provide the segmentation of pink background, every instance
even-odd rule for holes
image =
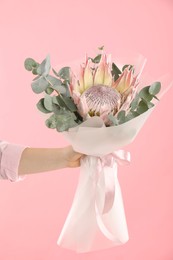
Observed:
[[[81,1],[77,0],[70,1],[66,0],[61,1],[53,0],[40,1],[0,0],[0,93],[1,97],[0,104],[0,138],[16,143],[37,147],[59,147],[67,144],[61,135],[45,127],[43,119],[35,108],[36,103],[40,97],[33,94],[30,87],[32,76],[24,70],[23,65],[24,60],[28,55],[41,61],[49,52],[54,66],[61,62],[73,60],[84,55],[86,51],[93,52],[98,46],[105,45],[107,51],[119,56],[125,51],[132,50],[141,53],[149,59],[145,71],[156,78],[168,72],[172,77],[173,69],[172,63],[173,55],[172,47],[173,43],[172,31],[173,23],[173,2],[169,0],[141,0],[123,0],[119,1],[113,0],[102,1],[94,0]],[[56,242],[70,207],[76,187],[80,169],[65,169],[60,171],[29,176],[22,182],[16,183],[0,181],[0,259],[7,260],[27,260],[84,259],[149,260],[173,260],[173,188],[172,156],[173,142],[172,136],[173,130],[172,118],[173,106],[172,98],[173,88],[164,97],[151,116],[134,142],[128,148],[132,156],[132,161],[130,167],[120,167],[119,172],[119,179],[122,190],[130,238],[129,242],[122,246],[99,252],[79,255],[58,247]]]

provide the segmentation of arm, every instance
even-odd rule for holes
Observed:
[[[80,166],[80,160],[82,156],[82,154],[75,152],[71,146],[66,146],[68,147],[60,148],[27,148],[23,151],[19,164],[18,170],[18,174],[21,175],[36,173],[55,170],[58,169],[69,167],[76,167]]]

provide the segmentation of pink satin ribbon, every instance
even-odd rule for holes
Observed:
[[[112,209],[114,202],[116,189],[115,184],[115,176],[114,176],[112,171],[107,171],[103,172],[105,167],[114,168],[117,172],[117,165],[126,165],[130,163],[130,153],[126,151],[122,150],[119,150],[112,153],[102,157],[98,157],[97,170],[97,183],[99,182],[99,178],[101,178],[101,173],[105,174],[104,175],[105,192],[104,197],[104,205],[102,210],[99,210],[99,208],[97,204],[97,199],[95,203],[96,217],[98,225],[102,233],[110,240],[116,242],[120,244],[123,242],[121,241],[117,241],[116,237],[106,226],[103,219],[104,214],[107,214]]]
[[[98,158],[98,165],[97,169],[98,171],[98,175],[99,177],[99,173],[103,170],[105,166],[113,168],[113,165],[114,167],[115,163],[121,165],[126,165],[130,163],[130,153],[126,151],[122,150],[119,150],[105,156],[101,157]],[[111,209],[114,201],[115,193],[115,189],[114,176],[111,174],[104,174],[105,188],[105,197],[103,211],[102,213],[104,214],[110,211]]]

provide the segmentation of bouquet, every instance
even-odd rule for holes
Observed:
[[[122,149],[133,141],[158,101],[157,95],[160,91],[161,87],[161,82],[155,82],[146,86],[141,86],[140,80],[140,76],[146,60],[144,58],[141,64],[124,64],[120,66],[111,61],[111,56],[105,54],[102,46],[97,56],[93,58],[86,56],[84,63],[81,64],[79,73],[74,73],[73,68],[68,67],[64,67],[57,71],[52,68],[52,74],[50,74],[51,68],[49,55],[40,63],[31,58],[25,59],[25,68],[36,76],[31,85],[33,90],[36,94],[45,93],[38,102],[36,107],[42,112],[47,114],[46,125],[48,127],[62,133],[76,151],[86,154],[81,163],[81,168],[79,181],[78,185],[71,208],[57,243],[61,246],[79,252],[86,252],[105,248],[126,243],[129,238],[122,197],[120,186],[117,177],[117,166],[130,163],[130,153]]]

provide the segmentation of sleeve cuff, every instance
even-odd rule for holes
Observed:
[[[25,177],[25,175],[19,176],[18,173],[18,169],[22,153],[27,147],[22,146],[13,144],[7,144],[3,151],[1,161],[1,168],[4,178],[4,179],[8,179],[13,182],[16,182],[24,179]]]

